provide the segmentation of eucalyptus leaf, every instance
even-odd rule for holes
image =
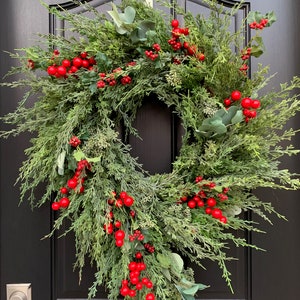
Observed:
[[[231,120],[231,124],[236,124],[241,122],[245,119],[244,118],[242,110],[238,110],[235,115]]]
[[[168,280],[171,282],[172,279],[171,276],[169,269],[164,268],[163,267],[161,271],[162,273],[167,279]]]
[[[127,6],[125,9],[123,14],[120,14],[120,17],[123,22],[127,24],[132,24],[135,18],[136,12],[134,8],[130,6]]]
[[[225,114],[223,115],[222,120],[223,124],[227,125],[231,124],[231,121],[232,119],[235,115],[238,110],[238,107],[236,106],[232,106],[227,110],[225,110]]]
[[[170,257],[166,255],[164,255],[160,253],[158,253],[157,256],[157,258],[163,268],[169,268],[172,262]]]
[[[129,31],[127,30],[122,26],[116,26],[116,30],[118,33],[122,35],[127,33]]]
[[[66,154],[66,151],[62,151],[59,155],[57,159],[58,174],[60,175],[64,175],[64,166]]]
[[[181,273],[183,269],[184,263],[184,262],[180,255],[176,253],[171,253],[171,259],[173,263],[172,265],[178,273]]]
[[[184,295],[183,291],[182,287],[181,287],[177,285],[175,285],[175,286],[180,293],[183,300],[195,300],[195,297],[191,295],[185,294]]]
[[[101,156],[97,156],[99,157],[87,158],[86,158],[88,162],[92,163],[99,162],[101,160]]]
[[[120,17],[119,13],[118,13],[116,5],[113,2],[112,4],[112,9],[113,9],[112,11],[108,11],[108,13],[112,18],[116,26],[119,27],[123,24],[123,22]]]
[[[78,149],[73,152],[73,157],[74,157],[76,161],[81,161],[79,160],[85,159],[85,154],[81,151],[83,150]]]

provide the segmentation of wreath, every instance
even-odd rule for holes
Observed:
[[[194,281],[193,270],[185,266],[184,260],[188,260],[202,266],[203,259],[209,259],[218,263],[230,288],[230,274],[225,263],[232,258],[225,254],[230,240],[237,246],[257,247],[232,233],[238,231],[260,231],[253,222],[243,216],[249,210],[269,222],[269,213],[277,214],[270,203],[266,203],[255,195],[256,188],[298,189],[300,185],[298,175],[280,167],[280,159],[286,155],[296,155],[299,151],[287,144],[298,130],[286,127],[287,122],[300,110],[300,103],[294,89],[300,87],[300,80],[296,77],[267,94],[263,88],[271,81],[267,67],[260,66],[250,79],[248,67],[250,58],[260,56],[264,50],[261,31],[276,21],[273,13],[250,12],[237,33],[230,33],[230,22],[243,3],[238,3],[231,9],[225,8],[214,0],[205,0],[211,11],[209,16],[195,15],[174,5],[164,4],[165,8],[172,8],[183,20],[172,19],[161,10],[150,7],[142,0],[123,0],[118,7],[113,4],[108,14],[102,14],[90,5],[74,1],[92,14],[73,14],[60,7],[47,7],[52,14],[71,25],[64,35],[40,35],[38,44],[9,55],[20,62],[19,66],[12,68],[8,75],[21,74],[18,80],[1,84],[15,88],[26,87],[26,91],[16,110],[1,118],[6,123],[15,127],[1,133],[2,138],[27,132],[32,133],[31,144],[25,151],[27,158],[20,169],[21,200],[29,200],[32,206],[40,206],[50,202],[56,217],[51,235],[68,219],[70,225],[65,234],[72,231],[75,235],[76,263],[80,273],[88,257],[96,269],[94,284],[90,288],[88,298],[94,297],[100,285],[105,284],[109,291],[109,299],[117,299],[120,295],[128,299],[194,299],[196,292],[208,286]],[[184,130],[180,152],[173,163],[171,173],[150,175],[132,154],[126,138],[131,135],[140,136],[133,123],[145,98],[163,103],[180,119]],[[244,33],[249,25],[252,30],[252,38],[246,42]],[[37,199],[36,191],[42,185],[45,193]]]

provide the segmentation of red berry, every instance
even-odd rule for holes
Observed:
[[[243,114],[245,117],[249,117],[250,111],[249,109],[243,109]]]
[[[220,209],[216,208],[212,210],[211,214],[213,218],[220,219],[218,218],[222,217],[222,211]]]
[[[145,300],[155,300],[156,298],[154,294],[152,293],[148,293],[145,298]]]
[[[197,47],[194,45],[193,45],[187,48],[187,50],[188,54],[191,55],[195,55],[197,51]]]
[[[78,57],[74,57],[76,58],[73,58],[72,62],[73,66],[78,67],[76,68],[80,68],[82,65],[82,58]]]
[[[127,193],[125,191],[121,191],[119,196],[120,196],[121,199],[125,199],[123,198],[127,197]]]
[[[140,282],[138,282],[135,287],[137,291],[138,290],[141,290],[143,288],[143,284]]]
[[[189,199],[188,198],[187,196],[183,196],[180,198],[181,202],[185,202]]]
[[[204,201],[202,200],[198,200],[197,203],[198,208],[199,207],[203,207],[204,205]]]
[[[257,112],[254,110],[250,110],[248,114],[248,117],[251,118],[255,118],[257,116]]]
[[[205,59],[205,55],[203,53],[199,53],[197,56],[198,60],[200,61],[204,61]]]
[[[117,230],[115,233],[115,238],[116,240],[120,239],[124,239],[125,237],[125,232],[122,230]]]
[[[212,208],[208,207],[205,209],[205,213],[207,214],[211,214],[212,210]]]
[[[256,109],[260,107],[260,101],[258,100],[252,100],[251,104],[251,108]]]
[[[210,207],[214,207],[217,203],[216,199],[211,197],[212,198],[208,198],[207,201],[207,203],[206,204]]]
[[[231,105],[231,99],[228,98],[224,100],[224,105],[228,107],[229,106]]]
[[[188,42],[184,42],[183,44],[183,48],[186,49],[188,49],[189,45],[189,43]]]
[[[140,271],[142,271],[146,269],[146,264],[143,262],[139,262],[141,263],[137,263],[137,269]]]
[[[72,178],[68,180],[67,184],[69,188],[74,189],[75,189],[78,183],[77,179],[73,178]]]
[[[131,261],[128,265],[128,269],[131,271],[135,271],[137,268],[137,263],[132,261],[132,263]]]
[[[142,283],[142,284],[146,285],[149,281],[150,280],[146,277],[143,277],[141,281]]]
[[[122,286],[127,286],[129,282],[127,282],[129,281],[125,279],[123,280],[122,281]]]
[[[47,73],[50,75],[54,76],[57,72],[57,68],[54,66],[49,66],[47,69]]]
[[[192,199],[188,201],[187,206],[192,209],[196,207],[197,203],[195,200]]]
[[[55,49],[53,52],[54,55],[59,55],[60,54],[59,50]]]
[[[113,224],[111,223],[107,224],[104,224],[103,228],[106,232],[108,234],[112,234],[113,232]]]
[[[177,19],[173,19],[171,22],[171,26],[174,28],[177,28],[179,25],[179,21]]]
[[[67,208],[69,206],[70,202],[69,198],[65,197],[64,197],[60,199],[59,203],[62,208]]]
[[[237,90],[233,91],[231,94],[231,98],[233,101],[237,101],[241,99],[241,92]]]
[[[56,211],[60,209],[60,203],[58,202],[53,202],[51,206],[52,208],[52,210]]]
[[[126,296],[128,295],[130,290],[129,287],[125,286],[123,286],[122,288],[121,286],[120,293],[121,295],[125,297]]]
[[[122,199],[117,199],[115,203],[115,206],[118,207],[122,207],[123,206],[123,202]]]
[[[68,189],[66,187],[62,187],[60,190],[61,194],[68,194]]]
[[[196,201],[197,202],[202,199],[198,196],[196,195],[194,196],[193,196],[192,200]]]
[[[252,101],[250,98],[243,98],[241,102],[241,106],[246,109],[249,109],[251,107]]]
[[[130,279],[131,284],[135,285],[139,282],[139,278],[136,276],[132,276]]]
[[[116,228],[121,228],[122,223],[121,222],[117,220],[116,222],[115,220],[115,224],[114,224]]]
[[[71,66],[69,70],[69,73],[76,73],[78,70],[79,69],[75,66]]]
[[[187,28],[182,28],[182,32],[185,36],[189,35],[189,29]]]
[[[124,205],[128,207],[132,206],[134,202],[134,199],[131,197],[129,196],[123,199],[123,201]]]
[[[222,216],[222,218],[221,216],[219,220],[221,220],[219,221],[225,224],[227,223],[227,218],[225,216]]]
[[[90,64],[88,60],[84,59],[83,61],[82,59],[82,67],[85,68],[89,68]]]
[[[65,76],[67,73],[67,69],[63,66],[58,66],[57,69],[57,73],[61,76]]]
[[[71,65],[71,61],[68,59],[64,59],[61,64],[63,66],[67,68],[69,68]]]
[[[87,54],[88,56],[87,52],[82,52],[81,54],[80,52],[80,57],[84,59],[87,58]]]
[[[138,252],[135,254],[135,258],[138,259],[142,259],[143,256],[141,252]]]
[[[128,294],[129,297],[134,298],[136,295],[136,290],[131,289]]]
[[[151,289],[153,286],[153,284],[150,280],[146,285],[147,288]]]
[[[116,238],[115,243],[117,247],[122,247],[124,244],[124,240],[122,239],[117,239]]]
[[[178,37],[181,35],[181,29],[179,28],[174,28],[172,31],[172,36],[177,38]]]
[[[132,270],[134,271],[130,271],[129,276],[131,277],[129,278],[138,277],[140,276],[140,271],[136,270]]]

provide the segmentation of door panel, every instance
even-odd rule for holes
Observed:
[[[86,297],[87,291],[93,280],[93,269],[85,268],[83,282],[78,286],[78,273],[72,271],[75,258],[72,235],[59,239],[39,240],[50,231],[51,212],[48,205],[31,211],[26,202],[18,206],[19,193],[18,187],[14,185],[30,136],[26,135],[0,142],[1,167],[0,182],[1,186],[0,203],[0,299],[5,299],[5,284],[10,283],[32,282],[33,300],[81,299]],[[300,261],[298,253],[300,242],[298,230],[300,223],[298,213],[300,206],[298,200],[300,192],[277,192],[266,190],[257,192],[268,201],[272,201],[277,209],[287,216],[289,223],[274,218],[274,227],[262,224],[268,235],[255,234],[250,238],[260,247],[267,249],[266,253],[258,251],[252,252],[248,249],[232,248],[230,254],[240,259],[230,265],[235,293],[233,296],[226,286],[216,265],[210,262],[204,262],[207,271],[197,268],[195,273],[197,281],[212,285],[210,289],[199,294],[199,299],[295,300],[300,298],[298,283],[300,276]],[[160,172],[169,172],[173,161],[180,146],[181,131],[180,122],[172,115],[172,111],[153,99],[147,99],[138,114],[135,125],[144,141],[131,137],[129,141],[133,148],[132,152],[150,173]],[[300,2],[291,0],[273,0],[271,9],[268,1],[251,0],[251,9],[266,12],[273,9],[280,20],[262,34],[266,40],[267,52],[261,59],[251,61],[254,70],[258,62],[271,65],[271,73],[280,72],[274,83],[284,82],[299,72],[300,59],[298,53],[300,42],[297,30],[300,21],[296,14],[300,9]],[[16,48],[26,47],[34,42],[33,34],[50,32],[59,33],[55,29],[68,26],[48,16],[48,12],[35,0],[10,0],[1,5],[2,16],[0,20],[0,49],[11,51]],[[14,109],[23,92],[0,88],[0,114],[2,115]],[[180,5],[193,12],[207,14],[208,10],[200,0],[177,0]],[[0,53],[0,76],[2,77],[14,63],[6,54]],[[233,20],[233,31],[250,7],[246,4]],[[92,4],[103,11],[110,9],[110,1],[94,0]],[[65,1],[47,0],[47,4],[61,4],[75,12],[80,12]],[[299,172],[295,158],[283,163]],[[105,291],[101,289],[97,297],[105,299]],[[291,122],[295,127],[299,127],[299,117]],[[226,0],[221,2],[229,6],[235,1]],[[273,39],[279,35],[281,39]],[[262,222],[256,217],[255,221]]]

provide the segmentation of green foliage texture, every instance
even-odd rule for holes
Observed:
[[[240,69],[243,63],[240,51],[253,47],[257,56],[264,51],[259,29],[255,31],[250,41],[244,41],[245,21],[238,32],[230,33],[230,22],[239,9],[239,5],[231,9],[220,6],[215,1],[204,0],[211,8],[210,16],[194,15],[174,6],[176,13],[183,16],[184,25],[190,32],[177,38],[197,47],[195,55],[187,55],[184,49],[174,50],[168,41],[172,38],[171,16],[145,5],[143,0],[123,0],[119,7],[113,6],[110,14],[102,14],[87,4],[81,4],[89,14],[74,14],[59,8],[49,8],[50,12],[69,24],[66,35],[40,35],[40,44],[9,54],[20,62],[19,67],[13,67],[8,75],[21,75],[18,80],[2,84],[14,88],[27,88],[15,111],[1,118],[4,122],[13,125],[13,129],[0,133],[3,138],[28,132],[32,133],[30,148],[25,150],[27,157],[20,170],[21,198],[30,202],[32,206],[40,206],[48,202],[57,202],[62,196],[60,190],[74,174],[78,161],[86,159],[90,165],[84,175],[84,191],[69,190],[70,207],[57,211],[52,235],[66,220],[69,227],[64,234],[75,233],[76,259],[75,266],[81,271],[87,260],[96,267],[95,280],[89,291],[89,298],[95,297],[98,286],[105,284],[108,289],[109,299],[118,299],[122,279],[129,278],[128,263],[133,260],[137,251],[142,252],[147,268],[143,274],[152,280],[154,293],[157,299],[194,299],[195,292],[206,287],[194,282],[192,269],[184,268],[183,258],[201,266],[204,259],[216,261],[222,270],[224,278],[230,287],[230,274],[226,265],[231,258],[226,255],[231,240],[235,246],[256,247],[247,243],[244,233],[250,230],[259,231],[255,224],[243,217],[246,212],[255,212],[268,222],[270,213],[276,213],[271,204],[257,197],[254,192],[258,188],[299,189],[298,175],[280,167],[282,156],[296,155],[299,151],[293,147],[291,140],[298,131],[285,125],[300,109],[297,90],[300,86],[299,77],[281,86],[275,91],[261,92],[271,82],[266,67],[261,67],[250,77]],[[129,135],[140,135],[132,124],[145,98],[163,102],[180,118],[183,128],[182,147],[170,173],[149,175],[132,155],[126,142]],[[204,208],[189,208],[182,199],[194,197],[200,190],[216,200],[225,188],[228,199],[216,204],[228,221],[224,223],[206,213]],[[51,64],[59,65],[64,58],[70,60],[84,52],[97,61],[90,69],[80,68],[75,74],[62,77],[49,76],[46,71]],[[222,102],[238,89],[243,96],[261,100],[256,117],[246,121],[239,100],[227,110]],[[116,220],[121,221],[126,236],[122,247],[116,247],[114,235],[105,232],[104,227]],[[135,201],[131,207],[116,207],[114,203],[121,191],[126,191]],[[117,85],[98,88],[99,73],[113,74]],[[152,47],[155,43],[161,46],[154,61],[145,55],[146,50],[155,52]],[[144,235],[144,241],[132,241],[127,238],[139,229]],[[70,146],[69,140],[76,135],[82,143],[76,148]],[[137,291],[136,299],[144,299],[148,290]],[[155,247],[154,253],[148,253],[144,247],[145,242]],[[36,189],[42,185],[44,189],[43,197],[37,197]],[[121,79],[127,75],[132,79],[130,84],[122,84]],[[257,13],[250,15],[252,22],[263,15]],[[205,54],[205,59],[199,60],[198,53]],[[59,49],[59,54],[53,55],[53,49]],[[204,179],[195,182],[200,175]]]

